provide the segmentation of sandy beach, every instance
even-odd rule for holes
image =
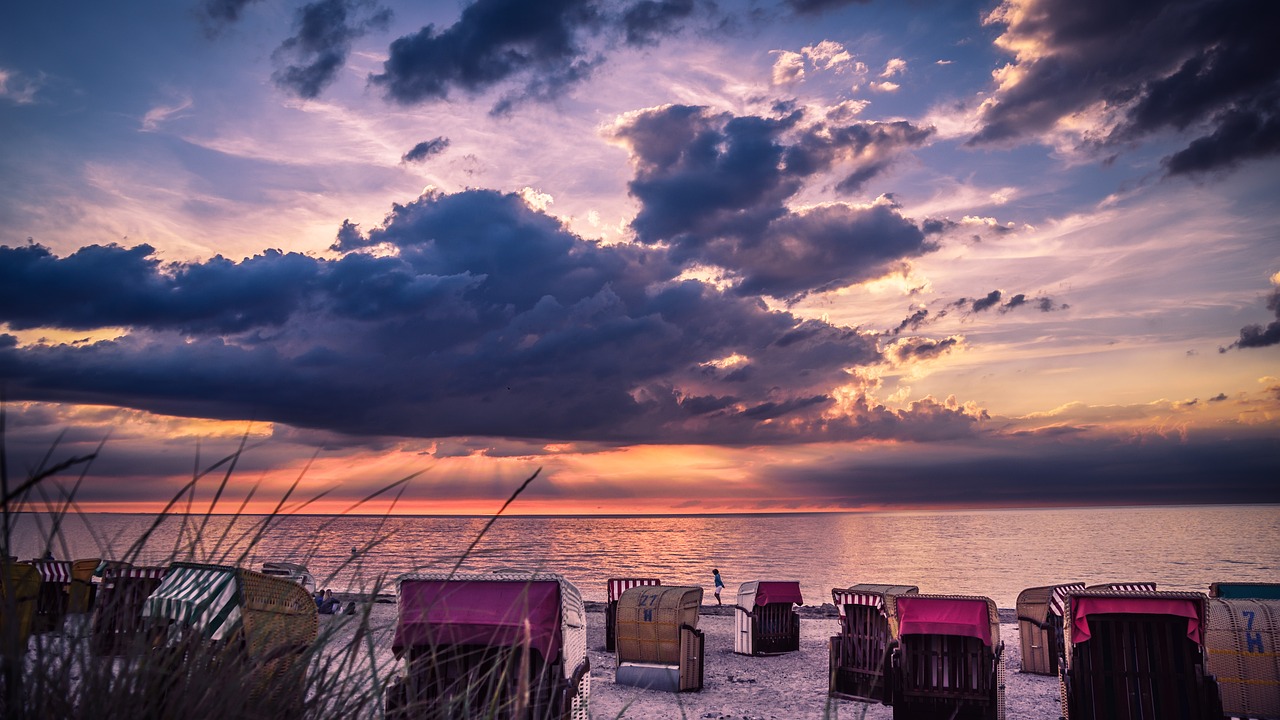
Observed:
[[[792,720],[830,718],[890,719],[891,707],[830,699],[827,695],[828,639],[837,630],[834,608],[802,608],[800,652],[768,657],[752,657],[733,654],[733,619],[730,608],[703,607],[698,626],[706,635],[704,688],[699,692],[673,694],[614,684],[615,656],[604,650],[604,614],[599,603],[588,603],[588,654],[592,668],[591,715],[594,719],[631,718],[638,720],[665,720],[676,718],[719,720]],[[1001,632],[1005,647],[1007,717],[1011,720],[1055,720],[1061,715],[1057,678],[1019,673],[1020,657],[1017,628],[1009,612],[1002,612]],[[399,671],[390,654],[390,634],[396,619],[395,603],[374,603],[371,612],[371,625],[387,635],[376,638],[380,665]],[[326,626],[351,624],[344,616],[322,616],[322,631]]]

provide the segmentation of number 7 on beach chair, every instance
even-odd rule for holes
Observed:
[[[409,574],[398,578],[398,616],[392,648],[396,657],[405,659],[404,674],[386,691],[387,718],[407,719],[485,718],[491,720],[589,720],[590,667],[586,654],[585,608],[578,589],[557,574],[506,572],[485,575]]]

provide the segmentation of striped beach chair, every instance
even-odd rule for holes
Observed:
[[[1157,591],[1157,584],[1154,582],[1115,582],[1090,585],[1085,589],[1096,591],[1109,591],[1129,593],[1148,593]]]
[[[793,606],[803,604],[799,583],[792,581],[748,581],[740,586],[735,607],[735,627],[734,653],[748,655],[768,655],[799,651],[800,619]]]
[[[198,673],[211,672],[224,676],[237,673],[246,704],[272,717],[275,709],[295,707],[302,699],[307,654],[316,639],[318,630],[317,607],[311,596],[295,582],[236,567],[174,562],[155,591],[144,602],[141,614],[162,639],[169,672],[178,677],[168,686],[168,692],[181,694],[183,687],[199,685]]]
[[[829,693],[831,697],[868,702],[883,702],[885,698],[885,675],[888,663],[888,650],[891,642],[897,638],[898,626],[895,618],[890,617],[884,598],[888,595],[918,594],[918,586],[871,584],[859,584],[846,589],[837,588],[832,590],[832,597],[839,614],[839,633],[829,639]]]
[[[589,720],[590,666],[587,656],[585,606],[576,587],[557,574],[506,571],[501,573],[459,575],[420,573],[406,574],[397,579],[398,615],[392,649],[395,656],[405,661],[404,672],[387,690],[386,715],[396,720],[408,719],[485,718],[492,720]]]
[[[894,719],[947,718],[953,720],[1005,720],[1003,644],[1001,640],[998,611],[994,602],[987,597],[906,594],[886,597],[885,602],[898,624],[899,637],[891,649],[885,703],[892,705]]]
[[[605,623],[606,628],[605,650],[613,653],[616,649],[615,643],[617,603],[623,592],[633,587],[644,586],[661,586],[661,579],[651,578],[609,578],[607,582],[607,598]]]
[[[42,633],[60,630],[68,608],[68,592],[72,577],[72,562],[55,560],[32,560],[31,564],[40,576],[41,580],[33,624],[33,632]]]
[[[619,599],[617,613],[617,665],[615,683],[671,692],[699,691],[703,688],[704,672],[705,636],[697,627],[703,592],[702,587],[650,586],[636,586],[626,590]]]
[[[90,626],[90,651],[98,655],[135,655],[149,647],[144,635],[143,606],[146,600],[159,586],[167,568],[158,566],[135,566],[121,562],[110,562],[103,570],[103,577],[98,596],[94,604],[92,620]]]
[[[1062,641],[1062,625],[1066,594],[1071,591],[1085,589],[1084,583],[1067,583],[1025,589],[1018,596],[1016,604],[1021,650],[1021,672],[1056,676],[1058,672],[1058,658]]]
[[[1067,596],[1060,678],[1063,717],[1072,720],[1216,720],[1224,716],[1217,683],[1206,669],[1203,639],[1206,617],[1206,597],[1199,593],[1088,589],[1070,592]]]

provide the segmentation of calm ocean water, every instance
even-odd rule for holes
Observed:
[[[712,567],[719,567],[732,594],[740,582],[759,579],[798,580],[808,605],[830,602],[830,589],[863,582],[919,585],[922,592],[986,595],[1008,609],[1025,587],[1061,582],[1156,581],[1162,589],[1204,591],[1215,581],[1280,582],[1280,505],[837,514],[627,517],[502,517],[496,521],[463,562],[462,571],[485,572],[508,566],[563,573],[590,600],[605,600],[605,579],[616,576],[654,576],[665,584],[702,585],[710,599]],[[306,564],[321,583],[336,590],[368,589],[405,571],[448,571],[484,528],[487,518],[429,517],[293,516],[274,518],[245,560],[255,566],[264,560],[290,560]],[[166,518],[137,558],[140,563],[158,562],[178,553],[204,561],[225,561],[244,552],[266,517],[212,518],[197,540],[180,516]],[[142,515],[92,514],[66,517],[53,550],[57,558],[122,557],[155,518]],[[23,515],[15,531],[13,553],[24,559],[42,554],[50,528],[45,516]]]

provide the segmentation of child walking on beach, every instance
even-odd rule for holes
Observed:
[[[713,574],[715,585],[714,595],[717,601],[717,606],[722,605],[721,598],[721,592],[725,586],[718,569],[713,569]]]

